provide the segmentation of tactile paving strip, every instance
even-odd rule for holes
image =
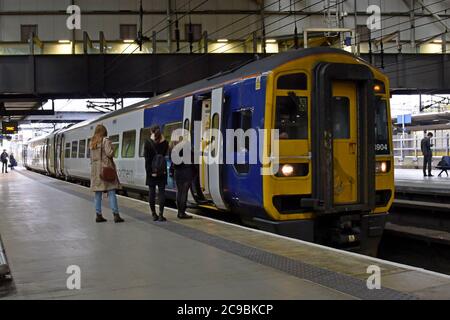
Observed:
[[[204,232],[181,224],[168,221],[165,223],[154,223],[149,215],[143,215],[141,211],[126,207],[126,210],[121,212],[138,220],[151,224],[180,235],[255,262],[281,271],[296,277],[310,281],[360,299],[371,300],[412,300],[419,299],[415,296],[388,288],[369,290],[365,281],[343,274],[315,266],[306,263],[249,246]],[[65,183],[59,182],[49,182],[39,179],[37,181],[46,185],[90,201],[93,198],[85,194],[72,190]]]

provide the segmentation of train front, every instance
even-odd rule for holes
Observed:
[[[393,159],[389,99],[388,79],[381,72],[349,54],[335,52],[307,56],[280,66],[269,75],[267,85],[265,129],[277,130],[278,138],[265,140],[265,155],[271,159],[269,166],[273,174],[263,176],[264,207],[269,219],[257,219],[262,228],[281,234],[344,249],[375,255],[384,229],[386,217],[394,197]]]

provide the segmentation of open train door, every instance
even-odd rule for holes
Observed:
[[[222,177],[222,173],[221,169],[224,157],[223,154],[224,150],[223,143],[223,109],[224,101],[223,88],[217,88],[212,91],[211,100],[211,111],[210,115],[211,133],[208,145],[208,150],[207,154],[208,158],[208,182],[210,195],[215,206],[220,209],[224,210],[228,209],[223,199]]]
[[[193,148],[193,140],[192,136],[193,134],[192,132],[194,128],[193,106],[193,102],[194,100],[193,96],[189,96],[184,99],[183,120],[183,128],[185,131],[184,139],[188,139],[189,140],[191,144],[191,148]],[[194,191],[192,187],[188,193],[188,201],[192,203],[193,203],[197,202],[193,194]]]

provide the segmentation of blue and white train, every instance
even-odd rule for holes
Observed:
[[[211,135],[203,139],[192,139],[195,148],[201,150],[198,161],[199,174],[192,187],[191,200],[202,206],[215,209],[220,214],[235,213],[240,215],[244,223],[280,234],[375,255],[394,194],[392,139],[390,118],[388,78],[375,68],[364,61],[344,51],[328,48],[316,48],[290,51],[252,62],[241,67],[166,93],[137,104],[26,142],[24,150],[25,167],[56,177],[87,182],[90,177],[89,142],[96,125],[100,123],[107,127],[109,136],[115,147],[115,158],[120,179],[125,188],[146,192],[143,152],[144,141],[150,137],[149,127],[159,124],[166,139],[170,140],[174,129],[183,128],[200,137],[212,127],[224,133],[226,129],[279,129],[279,158],[274,159],[271,139],[266,133],[259,136],[261,152],[266,162],[258,159],[257,163],[221,164],[207,162],[209,156],[222,157],[226,145],[236,142]],[[261,175],[261,168],[271,169],[276,162],[280,169],[271,175]],[[170,198],[176,190],[173,181],[169,178],[167,192]],[[201,121],[200,132],[194,132],[193,121]],[[216,148],[206,149],[209,144],[215,144]],[[218,150],[214,156],[207,150]]]

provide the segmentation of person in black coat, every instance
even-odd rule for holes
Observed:
[[[153,165],[155,156],[158,154],[164,157],[167,155],[169,146],[163,135],[161,133],[159,126],[155,126],[151,128],[151,138],[144,143],[144,151],[146,174],[146,183],[149,187],[149,204],[154,221],[167,221],[163,215],[165,202],[165,189],[167,182],[167,172],[162,173],[162,174],[155,177]],[[159,216],[157,215],[155,206],[156,202],[156,187],[158,187],[158,194]]]
[[[186,214],[187,200],[189,189],[191,188],[192,182],[196,175],[193,151],[188,140],[184,140],[182,136],[171,150],[171,156],[172,164],[177,190],[176,200],[178,212],[178,218],[183,219],[189,219],[193,217]],[[183,151],[190,151],[188,157],[184,157]]]
[[[8,173],[8,155],[6,151],[7,150],[3,150],[2,154],[0,155],[0,159],[2,163],[2,173]]]
[[[432,157],[433,157],[431,148],[434,144],[431,144],[431,139],[434,135],[430,132],[429,132],[426,137],[423,138],[421,142],[421,149],[423,156],[424,160],[423,161],[423,171],[425,178],[427,175],[426,171],[428,168],[428,175],[429,177],[433,177],[432,172]]]

